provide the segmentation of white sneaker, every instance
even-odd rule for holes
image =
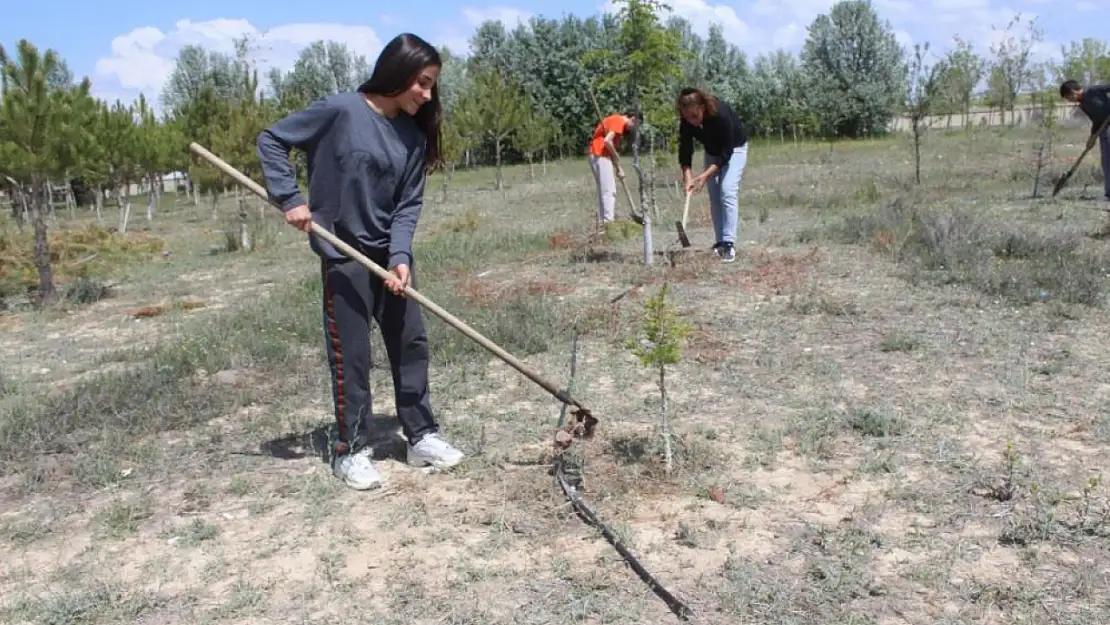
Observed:
[[[410,465],[420,467],[430,465],[436,469],[447,469],[456,465],[464,459],[464,454],[446,442],[436,433],[432,433],[423,437],[415,446],[409,445],[407,449],[407,460]]]
[[[368,447],[353,454],[345,454],[337,458],[333,466],[333,472],[335,476],[343,479],[347,486],[357,490],[366,490],[378,488],[382,485],[381,477],[371,459],[372,449]]]

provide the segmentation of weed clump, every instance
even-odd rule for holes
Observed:
[[[831,226],[829,234],[835,241],[846,244],[867,245],[911,267],[918,274],[940,284],[966,284],[990,296],[999,297],[1016,304],[1051,301],[1096,306],[1103,305],[1106,257],[1081,250],[1081,234],[1063,231],[1041,231],[990,222],[965,210],[942,211],[913,200],[910,196],[900,196],[891,201],[878,205],[871,211],[847,216]]]
[[[143,233],[130,233],[122,235],[91,223],[83,228],[70,230],[51,230],[48,234],[51,262],[56,282],[64,284],[74,283],[80,279],[103,277],[121,265],[160,253],[164,247],[163,240]],[[38,287],[38,274],[34,262],[34,239],[32,234],[0,230],[0,299],[27,294]],[[98,294],[89,288],[93,282],[73,286],[81,293],[75,293],[76,301],[94,301],[105,296],[104,291]]]

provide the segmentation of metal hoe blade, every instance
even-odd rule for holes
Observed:
[[[682,219],[675,222],[676,228],[680,242],[684,248],[690,247],[691,243],[688,237],[685,227],[687,219],[691,197],[691,193],[688,191],[685,197],[685,201]]]
[[[1051,194],[1054,198],[1073,175],[1088,153],[1093,147],[1097,141],[1099,136],[1107,127],[1110,122],[1110,117],[1107,117],[1100,125],[1098,129],[1089,136],[1084,150],[1079,156],[1073,165],[1055,185]]]

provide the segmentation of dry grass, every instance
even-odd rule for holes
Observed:
[[[672,227],[682,200],[663,187],[654,265],[643,268],[638,234],[624,225],[592,238],[592,182],[580,162],[554,164],[532,184],[526,167],[509,170],[505,192],[490,191],[492,172],[459,172],[443,200],[428,204],[416,269],[422,292],[558,383],[564,384],[573,332],[583,333],[576,393],[601,419],[597,439],[571,448],[584,473],[584,494],[664,585],[692,606],[702,623],[1042,624],[1097,625],[1110,608],[1102,589],[1110,578],[1110,497],[1102,480],[1109,439],[1107,365],[1106,255],[1096,203],[1081,196],[1089,171],[1056,201],[1030,197],[1029,155],[1036,139],[1017,131],[929,136],[924,186],[914,189],[906,139],[831,145],[754,145],[742,195],[741,245],[735,265],[714,261],[704,197],[691,206],[693,249],[678,251]],[[153,225],[174,251],[175,264],[118,267],[116,296],[65,315],[6,315],[0,383],[0,621],[15,623],[321,623],[353,618],[384,624],[479,623],[660,623],[674,619],[608,545],[570,512],[548,472],[557,406],[547,393],[430,315],[434,403],[449,436],[470,454],[469,462],[446,474],[424,474],[399,463],[390,381],[379,339],[371,378],[386,490],[366,495],[342,488],[319,457],[331,433],[315,262],[301,238],[278,232],[260,252],[210,254],[222,235],[206,209],[183,207]],[[694,329],[679,364],[668,370],[668,394],[678,441],[675,475],[662,473],[656,380],[623,347],[641,302],[665,281]],[[1045,174],[1058,175],[1082,147],[1075,144]],[[154,306],[163,313],[136,319],[135,310]]]

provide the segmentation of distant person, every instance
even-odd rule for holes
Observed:
[[[1095,134],[1110,114],[1110,85],[1104,84],[1085,87],[1073,80],[1065,80],[1060,87],[1060,94],[1065,100],[1078,104],[1080,108],[1092,122],[1091,134]],[[1103,130],[1099,137],[1101,164],[1104,180],[1104,199],[1110,200],[1110,130]]]
[[[598,225],[602,226],[615,220],[617,184],[616,178],[624,178],[624,171],[618,164],[614,166],[614,156],[618,159],[621,139],[635,132],[637,121],[634,110],[618,114],[614,114],[604,118],[595,128],[588,146],[588,160],[595,179],[598,195]]]
[[[421,307],[403,296],[404,287],[416,284],[412,246],[414,233],[423,205],[427,167],[440,163],[442,109],[436,84],[442,64],[437,50],[419,37],[405,33],[391,40],[381,52],[370,78],[355,91],[326,97],[268,127],[257,138],[257,148],[269,194],[281,203],[287,223],[308,232],[313,220],[390,272],[394,278],[384,282],[355,260],[350,260],[325,241],[311,237],[310,248],[322,258],[323,318],[339,441],[334,449],[333,472],[349,486],[362,491],[382,485],[368,440],[372,403],[368,382],[370,362],[369,322],[372,315],[379,326],[392,370],[397,416],[408,442],[407,461],[416,466],[452,467],[463,459],[462,453],[440,438],[429,399],[429,351]],[[295,147],[307,153],[310,209],[302,196],[288,153]]]
[[[738,195],[748,151],[746,131],[727,103],[700,89],[684,88],[676,100],[676,111],[679,117],[679,164],[682,171],[684,187],[687,193],[698,193],[707,183],[716,242],[712,247],[724,262],[733,262],[735,258],[735,243],[738,224]],[[705,169],[695,177],[692,173],[691,166],[695,138],[705,147]]]

